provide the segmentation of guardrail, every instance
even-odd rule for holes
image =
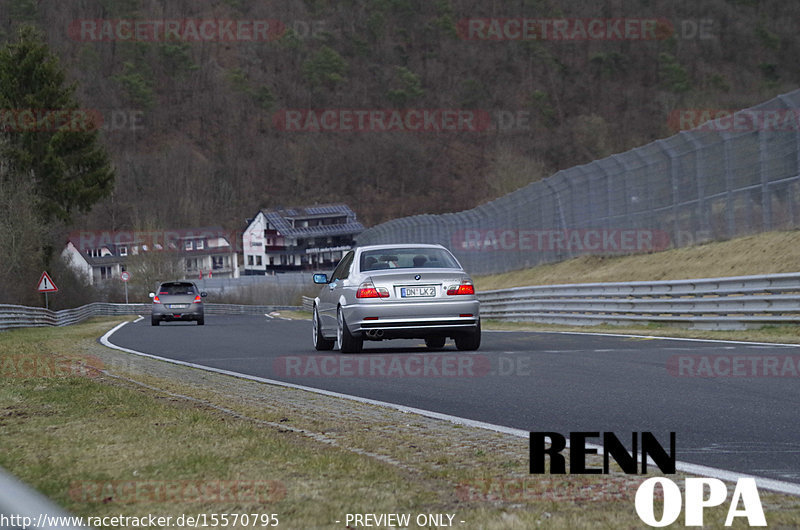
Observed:
[[[92,317],[101,316],[140,315],[150,315],[152,304],[121,304],[94,302],[77,308],[57,311],[25,306],[0,304],[0,330],[21,327],[64,326],[78,323]],[[298,310],[301,306],[249,305],[207,303],[203,306],[205,313],[211,315],[258,315],[283,310]]]
[[[313,311],[314,300],[315,299],[310,297],[304,296],[302,296],[302,309],[308,311]]]
[[[0,520],[3,516],[7,519],[3,522],[2,528],[19,529],[36,527],[41,528],[56,528],[64,530],[74,530],[92,528],[88,526],[78,527],[77,520],[47,498],[5,471],[0,467]]]
[[[648,282],[618,282],[533,286],[478,292],[481,303],[481,317],[493,319],[575,325],[647,323],[654,322],[684,325],[700,329],[738,329],[775,323],[800,323],[800,273],[779,274]],[[73,324],[94,316],[145,315],[150,313],[151,304],[127,304],[93,303],[78,308],[58,311],[15,305],[0,305],[0,330],[14,327],[61,326]],[[205,312],[211,315],[236,314],[258,315],[283,310],[312,310],[313,298],[303,296],[301,306],[265,306],[206,303]]]
[[[653,322],[685,325],[697,329],[741,329],[775,323],[800,323],[800,273],[778,274],[668,281],[597,283],[535,286],[479,292],[482,318],[574,325],[649,323]]]

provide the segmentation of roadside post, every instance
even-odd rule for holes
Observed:
[[[129,302],[128,301],[128,282],[130,279],[130,273],[126,271],[123,271],[120,276],[120,278],[124,284],[125,288],[125,302],[126,306]]]

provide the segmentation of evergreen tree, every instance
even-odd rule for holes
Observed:
[[[44,221],[57,220],[68,221],[75,210],[86,212],[99,200],[109,195],[113,187],[114,174],[108,154],[99,142],[98,122],[90,113],[83,114],[75,100],[75,85],[66,83],[65,74],[57,59],[49,50],[40,32],[30,26],[24,25],[19,28],[16,40],[9,41],[0,51],[0,119],[0,131],[5,141],[0,152],[8,165],[8,179],[31,179],[34,185],[38,211]],[[47,122],[35,123],[23,118],[23,110],[32,111],[34,115],[46,116]]]

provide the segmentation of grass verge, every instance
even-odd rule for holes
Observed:
[[[465,528],[642,528],[634,509],[633,496],[643,477],[616,474],[602,477],[529,475],[527,471],[528,440],[308,392],[268,385],[133,356],[103,347],[95,340],[116,321],[105,319],[69,327],[23,329],[0,333],[0,427],[0,464],[76,515],[92,516],[156,514],[177,517],[183,514],[241,513],[277,513],[281,528],[344,528],[347,513],[454,514],[454,526]],[[761,491],[770,527],[800,527],[800,499]],[[722,527],[726,509],[707,510],[708,527]]]
[[[485,330],[514,331],[561,332],[636,335],[649,336],[754,342],[800,344],[800,326],[790,324],[766,326],[757,329],[739,330],[700,330],[680,328],[661,324],[619,326],[602,324],[591,326],[573,326],[537,323],[533,322],[511,322],[489,319],[481,322]]]
[[[520,286],[604,282],[647,281],[671,280],[796,272],[800,271],[800,230],[770,232],[718,242],[645,254],[618,256],[587,255],[556,263],[500,274],[474,277],[476,288],[482,291]]]

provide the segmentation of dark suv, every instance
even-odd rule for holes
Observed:
[[[207,292],[200,292],[194,282],[186,281],[174,281],[161,283],[156,293],[148,294],[153,300],[151,319],[152,326],[158,326],[161,321],[196,321],[198,325],[204,325],[204,306],[202,298],[207,296]]]

